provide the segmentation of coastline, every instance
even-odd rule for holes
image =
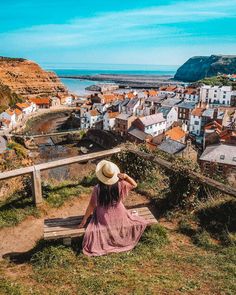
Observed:
[[[114,83],[119,84],[120,88],[124,88],[128,87],[135,88],[156,88],[164,84],[169,84],[184,83],[182,82],[173,80],[174,76],[172,75],[145,75],[141,74],[137,75],[121,74],[97,74],[95,75],[59,75],[59,78],[66,79],[83,80],[101,82],[110,83]]]

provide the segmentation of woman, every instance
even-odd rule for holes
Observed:
[[[137,186],[136,182],[132,178],[125,174],[120,173],[119,168],[114,163],[104,160],[99,162],[96,168],[96,175],[99,181],[98,185],[94,187],[91,198],[84,217],[79,227],[84,227],[86,224],[89,217],[93,214],[92,218],[87,227],[83,241],[83,254],[90,256],[95,256],[104,255],[110,253],[121,252],[130,250],[135,247],[147,225],[147,222],[142,218],[136,215],[133,215],[124,207],[123,202],[124,198],[128,195],[129,191]]]

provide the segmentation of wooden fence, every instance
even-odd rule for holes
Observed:
[[[43,199],[42,196],[41,171],[72,164],[77,163],[84,163],[91,160],[99,159],[108,157],[118,153],[123,150],[120,148],[114,148],[112,149],[93,153],[85,155],[72,157],[64,159],[36,165],[0,173],[0,180],[4,180],[16,177],[25,175],[30,174],[32,179],[32,191],[35,203],[37,205],[41,203]],[[221,183],[217,181],[198,173],[191,171],[187,171],[188,177],[202,184],[207,185],[216,189],[231,196],[236,197],[236,189],[227,185]],[[172,163],[160,158],[156,157],[155,155],[142,152],[136,150],[128,149],[128,151],[134,154],[168,169],[178,172]]]

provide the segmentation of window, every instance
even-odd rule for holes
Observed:
[[[236,157],[233,157],[233,161],[235,161],[236,163]]]
[[[218,172],[223,172],[224,168],[224,166],[220,164],[218,166],[218,170],[217,168]]]
[[[194,121],[195,126],[196,125],[199,125],[199,121]]]
[[[220,155],[220,159],[223,160],[225,159],[225,155]]]
[[[223,99],[227,98],[226,97],[226,95],[223,95]]]

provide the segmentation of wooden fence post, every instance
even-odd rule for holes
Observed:
[[[34,167],[34,170],[32,174],[32,190],[33,196],[36,206],[41,203],[42,203],[43,199],[42,196],[42,192],[41,175],[40,170],[39,170]]]

